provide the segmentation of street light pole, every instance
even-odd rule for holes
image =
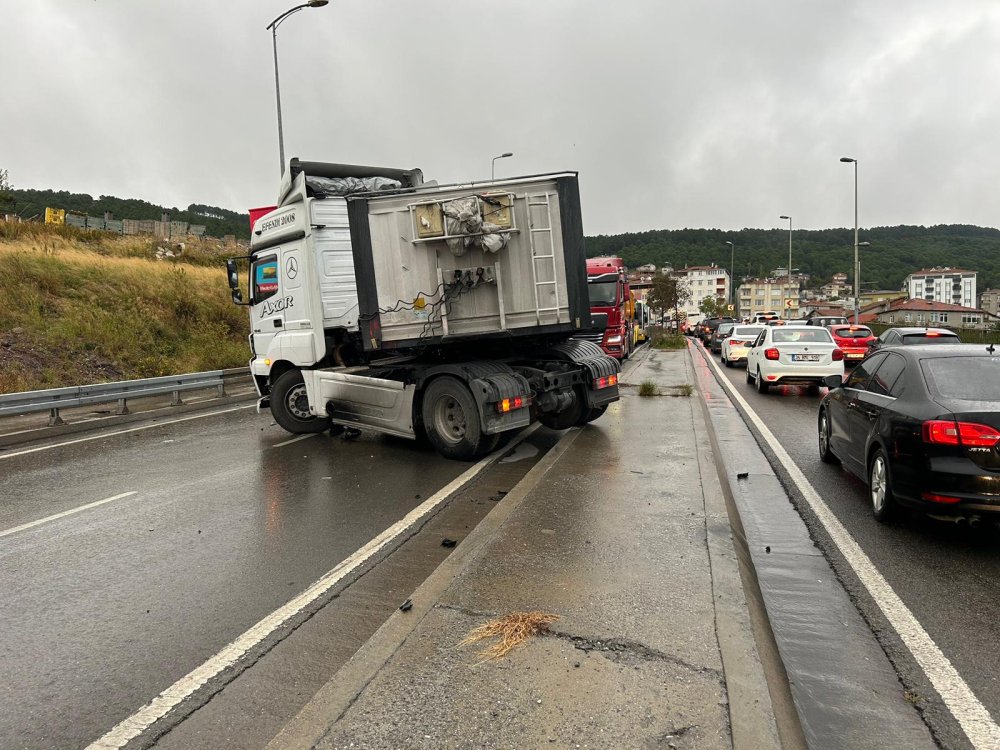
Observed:
[[[853,163],[854,165],[855,220],[854,235],[854,322],[857,326],[859,315],[859,295],[860,291],[859,280],[859,272],[860,268],[859,257],[858,228],[858,163],[857,159],[849,157],[841,157],[840,161],[844,163]]]
[[[511,152],[506,152],[498,156],[493,157],[492,161],[491,170],[491,181],[495,180],[495,164],[496,160],[504,158],[512,157],[514,154]]]
[[[731,249],[730,280],[729,299],[729,303],[734,305],[735,310],[735,291],[734,258],[735,244],[731,241],[725,241],[725,244],[729,245]]]
[[[321,7],[327,5],[330,0],[307,0],[309,1],[294,7],[286,11],[269,24],[266,28],[272,31],[273,54],[274,62],[277,115],[279,150],[280,172],[283,177],[285,170],[285,164],[283,142],[283,132],[281,108],[280,88],[276,36],[277,27],[289,16],[305,8],[312,7]]]
[[[787,272],[788,290],[788,294],[791,295],[792,277],[791,279],[792,271],[792,217],[787,215],[782,215],[778,218],[788,220],[789,224],[789,256]],[[791,308],[786,305],[786,309],[790,318]]]

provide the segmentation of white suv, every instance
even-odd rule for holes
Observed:
[[[809,386],[810,392],[817,392],[824,377],[835,374],[844,376],[844,352],[837,347],[828,329],[812,326],[793,326],[789,327],[767,327],[760,333],[747,354],[747,382],[755,383],[758,393],[767,393],[772,385],[798,384]]]

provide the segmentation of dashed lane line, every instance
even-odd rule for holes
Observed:
[[[136,495],[138,491],[130,491],[90,503],[40,519],[11,528],[6,530],[0,531],[0,538],[4,537],[32,528],[93,508],[127,497]]]

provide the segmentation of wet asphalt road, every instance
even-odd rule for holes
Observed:
[[[251,408],[21,455],[15,447],[0,452],[0,650],[0,748],[69,748],[86,746],[288,600],[468,468],[468,464],[443,460],[428,448],[405,441],[366,435],[351,444],[322,435],[287,443],[292,437]],[[96,507],[5,535],[6,530],[124,493],[134,493]]]
[[[793,386],[773,388],[768,395],[760,395],[745,380],[745,368],[723,368],[724,374],[768,426],[811,483],[996,720],[1000,715],[1000,624],[1000,534],[992,529],[975,531],[924,517],[905,517],[888,526],[877,523],[872,516],[864,483],[838,466],[823,464],[818,457],[816,423],[821,396],[808,396],[804,388]],[[926,694],[928,683],[894,634],[882,631],[880,639],[917,702]],[[888,627],[870,599],[864,594],[840,557],[832,554],[832,562],[865,616],[877,630]],[[927,717],[945,747],[967,747],[966,741],[942,706],[928,706]],[[822,532],[817,533],[813,532],[825,548]],[[795,502],[796,491],[789,489]]]

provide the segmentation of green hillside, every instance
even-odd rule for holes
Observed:
[[[879,227],[860,230],[859,241],[871,244],[860,249],[862,284],[864,288],[899,289],[906,275],[919,269],[945,265],[979,271],[978,288],[1000,287],[1000,229],[964,225],[940,225],[931,227],[913,226]],[[735,242],[735,272],[737,277],[763,275],[788,263],[788,230],[744,229],[736,232],[711,229],[680,229],[586,237],[588,256],[622,256],[629,267],[652,263],[680,268],[686,265],[705,265],[713,263],[729,268],[731,253],[726,241]],[[833,273],[843,271],[853,278],[853,229],[828,229],[824,230],[795,230],[792,235],[792,265],[811,275],[816,283],[828,280]]]
[[[14,202],[11,210],[23,218],[44,217],[45,208],[49,207],[100,217],[110,211],[115,219],[160,220],[163,213],[168,213],[170,220],[205,225],[207,236],[218,237],[233,235],[238,238],[246,238],[249,234],[249,214],[243,214],[222,208],[193,203],[183,210],[155,205],[142,200],[102,196],[96,199],[89,195],[72,193],[65,191],[8,189],[6,193],[8,204],[11,198]]]

